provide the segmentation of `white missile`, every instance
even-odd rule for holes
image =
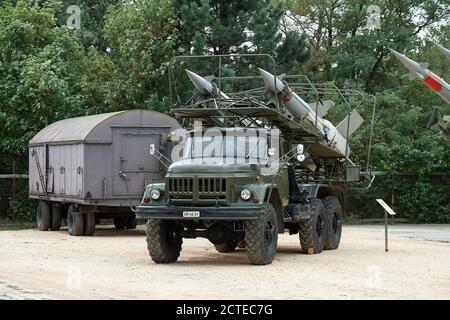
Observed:
[[[397,59],[410,71],[410,75],[412,79],[418,79],[432,90],[442,97],[446,102],[450,103],[450,85],[438,76],[429,70],[427,65],[418,63],[403,55],[394,50],[390,49],[390,50]]]
[[[346,157],[350,154],[350,149],[347,145],[346,137],[348,128],[348,137],[362,124],[363,120],[361,116],[355,111],[352,112],[349,117],[347,117],[336,127],[330,122],[317,115],[314,110],[302,99],[294,92],[287,87],[287,83],[284,83],[272,74],[258,67],[260,73],[267,88],[275,95],[281,92],[283,104],[295,118],[301,118],[307,121],[318,129],[326,140],[327,145]],[[348,124],[349,118],[350,120],[350,124]]]
[[[185,71],[196,88],[201,94],[208,94],[225,99],[230,99],[226,94],[221,91],[217,90],[214,90],[214,87],[211,82],[195,73],[187,69]]]
[[[449,59],[450,59],[450,50],[440,45],[435,43],[435,44],[445,56]]]

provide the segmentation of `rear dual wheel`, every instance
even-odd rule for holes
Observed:
[[[68,209],[67,216],[67,223],[69,234],[73,236],[81,236],[83,235],[88,236],[92,236],[95,232],[95,214],[92,212],[85,212],[87,213],[80,212],[79,208],[75,207],[74,205],[70,205]]]
[[[50,205],[47,201],[40,200],[37,207],[36,216],[36,220],[39,230],[44,231],[50,230],[55,231],[59,230],[61,226],[61,221],[62,219],[61,214],[62,208],[60,204],[54,203]]]
[[[310,254],[315,254],[319,253],[323,250],[326,237],[325,210],[323,202],[320,199],[314,198],[310,199],[310,203],[313,213],[308,219],[304,219],[299,222],[299,235],[301,247],[304,252]]]

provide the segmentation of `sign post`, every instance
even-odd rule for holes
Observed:
[[[388,252],[388,212],[391,216],[397,214],[381,199],[376,199],[377,202],[384,208],[385,214],[385,251]]]

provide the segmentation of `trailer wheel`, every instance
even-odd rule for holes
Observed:
[[[235,250],[237,246],[237,241],[233,240],[232,240],[219,244],[215,244],[214,246],[217,251],[221,253],[226,253],[235,251]]]
[[[323,198],[323,201],[325,209],[325,222],[327,231],[326,236],[324,247],[325,250],[331,250],[336,249],[339,247],[342,230],[342,210],[341,205],[337,197],[333,196],[328,196]]]
[[[258,219],[245,221],[245,243],[249,260],[256,265],[264,265],[272,263],[277,249],[278,232],[276,212],[272,204],[268,203],[265,211]]]
[[[121,230],[126,228],[127,224],[128,217],[120,216],[116,216],[118,217],[114,217],[114,224],[115,228]]]
[[[137,223],[136,217],[134,216],[132,216],[127,219],[127,221],[126,228],[130,230],[132,229],[136,229]]]
[[[40,200],[36,211],[36,219],[38,228],[42,231],[46,231],[50,228],[51,218],[51,213],[49,204],[46,201]]]
[[[56,231],[60,230],[62,219],[62,209],[61,205],[57,204],[52,204],[51,207],[51,217],[50,230],[55,231]]]
[[[95,232],[96,220],[95,213],[93,212],[87,212],[84,216],[84,235],[87,236],[93,236]]]
[[[311,204],[314,213],[307,219],[301,220],[299,223],[299,235],[301,247],[304,253],[313,254],[320,253],[323,249],[326,236],[325,215],[325,209],[321,199],[314,198],[310,200]]]
[[[146,226],[146,237],[149,254],[153,261],[157,263],[171,263],[177,261],[182,248],[182,236],[180,228],[175,221],[166,220],[148,219]]]
[[[68,209],[67,216],[67,221],[68,231],[70,235],[75,236],[81,236],[83,235],[84,225],[84,215],[78,212],[80,211],[72,205],[70,205]]]

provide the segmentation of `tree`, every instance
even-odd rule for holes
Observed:
[[[109,57],[116,66],[110,80],[109,97],[112,109],[146,108],[163,111],[167,110],[168,85],[166,75],[168,63],[174,54],[177,26],[174,10],[169,0],[139,0],[132,2],[124,2],[112,8],[105,19],[104,33],[110,49]]]
[[[308,46],[303,36],[293,32],[283,33],[280,29],[280,20],[284,13],[283,7],[279,5],[273,6],[268,0],[260,1],[247,0],[241,1],[199,0],[194,1],[182,0],[174,0],[180,22],[180,53],[208,54],[265,53],[272,54],[280,65],[283,72],[287,71],[295,66],[304,63],[310,56]]]
[[[55,16],[60,7],[56,1],[48,1],[41,5],[27,1],[17,1],[17,3],[3,2],[0,13],[0,121],[2,128],[0,135],[0,149],[3,156],[16,158],[20,160],[19,170],[24,170],[26,166],[26,149],[29,141],[40,129],[57,120],[69,117],[88,114],[86,101],[81,92],[81,82],[86,73],[83,49],[72,32],[65,27],[57,27]]]

